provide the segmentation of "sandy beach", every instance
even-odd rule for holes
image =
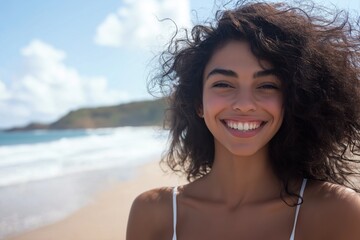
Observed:
[[[186,182],[186,180],[170,173],[163,173],[157,161],[144,165],[137,170],[135,177],[130,180],[115,184],[109,187],[103,191],[98,193],[89,204],[72,214],[68,217],[56,223],[27,232],[11,238],[5,240],[62,240],[66,239],[83,240],[125,240],[127,220],[131,204],[135,197],[142,192],[149,189],[162,186],[171,186],[180,185]]]

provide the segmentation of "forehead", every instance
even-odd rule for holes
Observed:
[[[270,62],[264,60],[260,60],[251,52],[250,45],[244,41],[240,41],[232,40],[225,44],[214,52],[212,56],[206,66],[204,72],[205,77],[212,69],[217,68],[223,68],[235,70],[240,68],[240,70],[245,69],[249,71],[257,71],[272,68],[272,66]]]

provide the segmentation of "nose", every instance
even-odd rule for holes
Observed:
[[[256,102],[253,95],[252,95],[251,91],[246,91],[242,90],[244,91],[238,91],[238,93],[234,96],[232,108],[233,108],[233,110],[240,112],[248,112],[255,111],[256,109]]]

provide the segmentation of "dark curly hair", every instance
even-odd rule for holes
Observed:
[[[284,119],[281,127],[269,144],[269,153],[273,170],[282,182],[286,193],[293,194],[289,190],[289,180],[299,177],[325,181],[346,186],[358,191],[351,176],[358,175],[360,136],[359,110],[360,104],[360,46],[359,19],[353,22],[347,12],[323,7],[317,7],[311,2],[291,6],[285,3],[237,2],[231,10],[218,11],[215,16],[215,21],[193,27],[191,32],[186,31],[182,38],[174,37],[166,50],[160,56],[162,71],[151,79],[149,87],[151,92],[157,86],[169,100],[169,107],[165,125],[170,129],[170,146],[162,158],[172,170],[186,173],[189,181],[196,179],[208,173],[212,167],[214,155],[214,138],[198,114],[202,101],[203,72],[206,65],[215,51],[232,39],[249,42],[252,53],[260,60],[267,60],[272,64],[283,86],[284,106]]]

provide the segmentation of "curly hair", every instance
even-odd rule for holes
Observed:
[[[269,155],[274,172],[282,182],[286,193],[289,193],[289,180],[299,177],[325,181],[346,186],[359,191],[352,179],[352,175],[358,175],[360,136],[359,110],[360,104],[360,44],[359,21],[352,21],[347,12],[323,7],[316,7],[312,2],[294,6],[282,3],[249,2],[243,1],[235,4],[234,9],[217,11],[214,21],[193,27],[191,32],[185,31],[185,37],[172,39],[167,49],[160,55],[161,72],[151,79],[149,88],[157,86],[169,100],[168,116],[165,125],[170,129],[170,145],[162,160],[173,170],[185,173],[190,181],[205,175],[211,170],[214,157],[214,139],[198,112],[202,105],[203,72],[209,60],[215,51],[231,40],[245,41],[249,43],[252,53],[260,60],[265,60],[271,62],[283,86],[284,106],[284,119],[281,127],[269,144]]]

